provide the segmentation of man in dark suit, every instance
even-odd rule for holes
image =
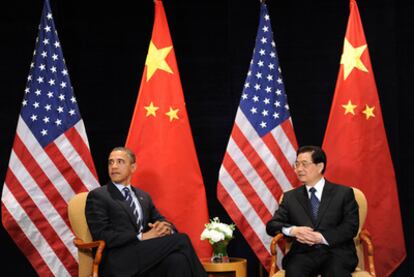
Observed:
[[[108,163],[108,169],[111,182],[106,185],[92,191],[88,194],[85,212],[87,220],[93,239],[105,241],[106,245],[100,271],[103,276],[169,276],[173,277],[207,276],[199,260],[187,235],[177,232],[174,226],[161,215],[154,205],[150,196],[142,190],[132,187],[130,183],[131,177],[136,168],[135,155],[131,150],[123,147],[118,147],[113,149],[109,156]]]
[[[351,276],[358,262],[355,246],[353,240],[357,233],[359,224],[358,206],[352,188],[331,183],[323,178],[323,174],[327,165],[326,155],[320,147],[312,146],[303,146],[297,152],[297,159],[294,166],[297,177],[304,185],[289,191],[285,193],[283,199],[273,217],[267,224],[267,233],[272,236],[280,232],[293,239],[291,249],[282,261],[282,265],[286,272],[286,277],[307,276],[315,276],[319,274],[325,277],[334,277]]]

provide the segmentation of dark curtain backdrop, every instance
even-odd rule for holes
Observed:
[[[107,181],[106,160],[110,149],[125,142],[143,70],[152,29],[154,8],[151,0],[129,1],[103,1],[51,0],[54,17],[72,82],[86,128],[92,153],[101,183]],[[218,172],[232,126],[254,45],[260,7],[258,0],[183,1],[165,0],[164,3],[176,54],[193,134],[207,193],[210,216],[219,216],[223,221],[231,222],[216,197],[216,187]],[[297,138],[300,145],[309,144],[321,145],[323,138],[335,85],[349,10],[348,0],[292,1],[268,0],[268,6]],[[411,236],[413,232],[414,205],[412,168],[414,164],[412,145],[414,116],[411,83],[413,72],[413,17],[414,5],[407,1],[379,0],[360,0],[358,3],[381,101],[386,130],[396,172],[408,254],[407,258],[393,276],[410,276],[414,267],[413,240]],[[0,14],[0,189],[3,185],[14,136],[43,4],[41,0],[26,1],[2,1]],[[4,276],[32,276],[36,273],[1,226],[0,231],[0,274]],[[249,276],[259,276],[259,263],[243,238],[238,231],[235,240],[230,243],[230,255],[248,258]]]

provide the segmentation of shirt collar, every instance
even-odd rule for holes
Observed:
[[[312,187],[314,187],[316,189],[317,193],[322,193],[325,183],[325,180],[323,176],[314,186],[310,186],[306,185],[307,192],[309,193],[309,189]]]
[[[131,185],[129,184],[126,186],[122,184],[118,184],[113,182],[113,183],[122,194],[123,196],[125,195],[123,189],[124,187],[128,187],[130,191],[131,189]]]

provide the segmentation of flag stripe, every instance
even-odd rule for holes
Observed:
[[[17,135],[14,142],[14,146],[9,166],[12,171],[15,167],[20,173],[23,169],[27,169],[26,170],[25,174],[30,175],[30,179],[35,185],[31,186],[36,190],[41,189],[42,191],[49,201],[50,205],[54,204],[56,209],[62,218],[66,218],[66,202],[62,198],[56,188],[49,179],[40,168],[37,162],[24,145]],[[25,184],[29,181],[27,177],[24,174],[17,176],[23,179]],[[21,201],[30,200],[30,198],[24,197]],[[38,188],[37,184],[45,184],[42,186]],[[36,193],[36,191],[32,191],[31,193]],[[69,221],[66,221],[66,224],[69,224]],[[21,204],[25,206],[23,201]]]
[[[89,190],[99,184],[95,181],[99,179],[98,178],[91,155],[88,155],[89,151],[89,148],[87,144],[87,139],[81,136],[80,131],[84,131],[84,128],[77,128],[77,126],[83,125],[83,121],[81,119],[76,125],[68,130],[65,135],[70,142],[73,149],[73,153],[76,153],[83,162],[81,167],[76,170],[91,176],[85,177],[86,181],[86,185]],[[60,147],[61,152],[69,152],[66,150],[64,150]],[[66,153],[65,156],[66,158],[70,153]],[[86,168],[81,168],[83,167],[87,167],[89,171],[86,171]],[[73,159],[67,158],[70,162]],[[93,187],[91,182],[95,182]],[[82,176],[82,173],[77,175]]]
[[[10,159],[12,162],[9,167],[10,175],[7,174],[6,183],[11,191],[13,192],[14,196],[19,202],[24,204],[23,207],[27,207],[27,210],[38,209],[44,216],[47,221],[43,222],[45,224],[49,223],[54,230],[57,231],[69,249],[71,249],[74,256],[76,256],[76,251],[72,242],[73,236],[66,231],[69,230],[66,210],[60,214],[56,209],[54,205],[61,201],[49,201],[48,197],[43,192],[38,185],[32,178],[25,167],[15,155],[15,151],[13,151]],[[22,191],[15,191],[12,187],[20,184],[25,184],[21,187]],[[11,176],[15,176],[16,183],[13,179],[8,180]],[[38,212],[34,210],[33,213]]]
[[[260,218],[264,221],[267,216],[268,219],[271,214],[268,209],[263,209],[264,205],[263,200],[258,193],[254,189],[237,166],[237,165],[227,153],[226,154],[223,161],[223,165],[226,170],[231,176],[233,180],[240,180],[245,183],[249,183],[251,185],[247,186],[240,187],[240,189],[243,193],[249,200],[252,206],[255,210],[260,216]]]
[[[66,232],[70,229],[67,227],[59,226],[60,222],[59,215],[48,209],[48,214],[44,213],[44,209],[40,209],[38,205],[33,201],[34,199],[29,197],[28,193],[10,169],[7,180],[8,187],[15,198],[20,203],[24,203],[24,205],[20,205],[33,224],[37,231],[41,233],[43,237],[47,238],[49,241],[53,241],[53,243],[49,245],[57,255],[57,256],[66,267],[70,266],[71,263],[76,263],[76,250],[72,244],[73,237],[70,232]],[[63,230],[66,229],[66,231],[59,234],[56,233],[56,230]],[[73,250],[72,254],[67,247]],[[62,241],[63,239],[67,241]]]
[[[29,241],[36,242],[33,246],[52,272],[54,276],[65,276],[69,275],[67,269],[55,255],[53,249],[51,249],[47,239],[43,235],[37,228],[33,222],[29,218],[24,209],[19,205],[19,201],[15,198],[13,194],[8,190],[8,186],[5,186],[2,193],[7,195],[6,202],[3,198],[3,203],[10,215],[17,224]],[[25,246],[23,251],[27,251]],[[35,252],[28,251],[32,254]]]
[[[230,187],[225,187],[219,180],[218,186],[218,190],[219,200],[224,203],[226,203],[225,209],[237,224],[238,228],[243,231],[243,235],[245,236],[246,240],[259,258],[264,266],[267,268],[270,266],[270,252],[269,248],[271,240],[271,237],[262,232],[263,233],[258,232],[256,226],[263,226],[263,221],[261,224],[252,226],[246,216],[240,208],[240,204],[243,205],[250,206],[243,203],[239,203],[239,205],[235,202],[231,192],[232,188]],[[245,211],[249,211],[249,207],[246,207]],[[264,234],[264,238],[259,237]],[[254,214],[251,216],[254,217]]]
[[[41,168],[43,172],[47,175],[50,180],[53,180],[52,184],[58,190],[60,194],[65,200],[67,202],[74,196],[75,192],[59,172],[52,160],[50,158],[44,150],[38,143],[36,139],[32,134],[30,130],[23,119],[20,116],[17,127],[17,132],[16,136],[20,137],[21,141],[23,142],[28,152],[31,156],[36,158],[38,164]]]
[[[244,153],[245,158],[249,160],[251,166],[255,169],[265,185],[267,186],[269,190],[275,197],[281,194],[280,186],[277,181],[274,177],[271,171],[267,166],[263,159],[259,156],[255,149],[251,145],[250,140],[247,139],[240,131],[237,125],[235,125],[232,134],[231,138],[235,141],[240,150]],[[275,159],[268,152],[266,159]]]
[[[276,160],[274,157],[271,150],[264,144],[262,139],[257,133],[245,116],[243,112],[239,109],[237,113],[235,122],[242,132],[246,138],[248,138],[251,144],[261,158],[269,169],[273,169],[271,172],[276,180],[281,187],[283,191],[293,189],[289,182],[284,172],[280,168],[278,164],[278,157]]]
[[[242,171],[243,175],[248,181],[256,192],[263,197],[264,197],[263,202],[265,206],[270,213],[274,210],[277,205],[269,189],[257,173],[257,171],[253,168],[248,160],[241,151],[239,147],[235,144],[233,138],[230,138],[227,148],[227,153],[238,166],[238,168]]]

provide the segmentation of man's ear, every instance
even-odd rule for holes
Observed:
[[[317,166],[320,174],[322,174],[323,168],[324,170],[325,165],[322,161],[321,163],[318,163]]]
[[[134,172],[135,172],[135,171],[137,167],[136,168],[136,163],[132,163],[134,164],[131,164],[131,171]]]

